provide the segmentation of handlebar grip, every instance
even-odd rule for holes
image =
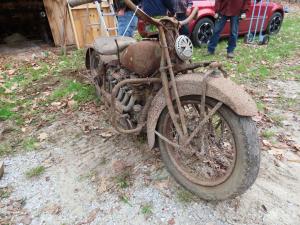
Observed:
[[[85,4],[94,2],[94,0],[68,0],[68,5],[69,3],[70,7],[74,7],[79,6]]]

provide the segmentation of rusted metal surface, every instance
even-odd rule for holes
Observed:
[[[149,100],[146,104],[146,106],[148,102],[148,107],[144,107],[144,112],[143,110],[142,115],[138,125],[135,129],[127,130],[129,129],[124,129],[118,126],[117,121],[116,107],[116,100],[117,94],[122,86],[124,86],[130,84],[144,84],[161,83],[161,79],[159,78],[142,78],[138,79],[127,79],[122,81],[116,85],[112,91],[110,102],[111,104],[111,109],[110,107],[112,118],[112,124],[117,131],[123,133],[128,134],[139,133],[142,129],[144,127],[145,123],[146,116],[152,101],[152,98],[150,103]]]
[[[170,56],[170,52],[169,54],[167,39],[165,35],[163,27],[159,27],[160,37],[162,43],[162,47],[164,52],[163,57],[165,57],[166,61],[166,65],[168,70],[171,81],[170,83],[173,91],[178,111],[181,124],[181,131],[179,127],[175,127],[180,136],[185,135],[187,134],[187,130],[185,122],[185,119],[183,114],[178,92],[177,87],[177,85],[175,81],[175,75],[172,66],[172,62]],[[164,92],[166,99],[170,99],[170,95],[166,93],[169,92],[169,84],[165,82],[163,82],[164,89],[165,91]],[[172,113],[175,112],[173,104],[171,103],[172,104],[167,104],[167,106],[170,112],[170,114],[174,114]],[[161,73],[165,72],[165,67],[163,66],[164,64],[160,67]],[[178,123],[174,120],[173,118],[173,123]]]
[[[169,89],[169,83],[166,72],[162,68],[161,73],[161,77],[163,84],[163,88],[162,88],[164,95],[165,101],[169,111],[171,117],[174,125],[180,137],[183,137],[183,133],[179,124],[177,121],[177,117],[173,106]],[[165,64],[165,58],[163,55],[161,62],[161,69]]]
[[[158,42],[156,41],[142,41],[131,45],[127,48],[121,54],[121,65],[128,69],[129,70],[136,73],[137,74],[141,77],[148,77],[154,73],[160,65],[161,57],[161,52],[162,54],[161,48]],[[147,61],[144,60],[146,59]]]
[[[99,53],[102,55],[116,55],[118,52],[118,48],[120,52],[121,51],[122,51],[129,46],[137,42],[136,41],[134,38],[128,37],[100,37],[96,39],[94,43],[94,49]],[[117,40],[117,44],[116,46],[116,42]]]
[[[212,109],[211,101],[206,107],[205,112],[207,110],[209,119],[203,118],[199,111],[199,106],[201,103],[201,99],[193,97],[182,99],[182,103],[186,118],[189,133],[197,133],[196,136],[191,135],[193,140],[188,146],[181,146],[179,137],[174,130],[172,122],[169,114],[165,115],[164,120],[162,120],[160,125],[162,134],[155,131],[158,136],[165,142],[165,148],[175,168],[189,180],[195,184],[208,187],[216,186],[227,180],[231,175],[235,166],[236,158],[236,147],[232,131],[230,127],[222,115],[216,112],[221,103],[217,103]],[[202,123],[201,131],[197,130]],[[194,120],[201,121],[199,125]]]
[[[257,113],[257,108],[255,103],[251,96],[245,92],[242,88],[230,80],[222,77],[212,77],[207,80],[207,92],[206,96],[217,100],[223,103],[230,108],[237,114],[241,116],[255,116]],[[155,97],[152,102],[151,107],[148,114],[147,125],[147,131],[148,141],[150,148],[154,147],[155,140],[155,136],[154,132],[160,115],[163,110],[166,106],[166,102],[163,90],[160,90]],[[203,88],[203,75],[195,73],[196,74],[188,74],[176,77],[176,81],[178,89],[179,96],[193,95],[197,95],[201,96]]]
[[[216,113],[223,104],[222,102],[218,102],[216,106],[209,112],[209,114],[204,116],[204,118],[199,124],[196,128],[188,138],[184,144],[184,146],[188,146],[192,140],[196,135],[198,133],[199,133],[205,123],[207,123],[210,118]],[[202,104],[202,101],[201,102]]]

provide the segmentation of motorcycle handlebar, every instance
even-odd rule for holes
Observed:
[[[160,24],[159,20],[153,18],[148,15],[134,4],[131,0],[126,0],[124,1],[127,6],[128,7],[132,10],[135,11],[137,16],[144,21],[154,25],[159,26]],[[68,0],[68,4],[72,7],[80,6],[81,5],[94,2],[94,0]],[[180,22],[181,25],[183,25],[187,24],[193,19],[197,16],[198,12],[198,8],[197,7],[193,9],[193,10],[189,17],[183,21]]]
[[[68,0],[68,4],[72,7],[80,6],[81,5],[94,2],[94,0]]]
[[[181,21],[180,22],[180,23],[182,26],[187,24],[192,20],[197,18],[199,9],[197,8],[199,7],[195,7],[189,16],[185,20]]]
[[[133,11],[137,13],[136,14],[138,17],[144,21],[154,25],[159,26],[160,24],[160,22],[156,19],[153,18],[148,15],[137,6],[130,0],[124,0],[124,1],[128,8],[129,8]]]

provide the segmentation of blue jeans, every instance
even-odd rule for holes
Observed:
[[[124,16],[118,16],[118,35],[123,36],[124,33],[126,30],[126,32],[124,36],[133,37],[136,29],[137,27],[138,19],[135,15],[132,21],[127,30],[127,32],[126,29],[127,27],[134,14],[134,12],[132,11],[125,11],[125,12]]]
[[[236,47],[238,36],[239,16],[228,16],[220,15],[220,16],[216,21],[214,31],[212,36],[209,42],[208,47],[208,52],[213,53],[214,53],[216,47],[220,38],[220,35],[224,28],[228,19],[230,19],[230,28],[231,26],[230,32],[230,36],[228,40],[228,44],[227,51],[228,53],[232,53]]]

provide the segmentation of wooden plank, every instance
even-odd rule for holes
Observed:
[[[66,0],[43,0],[49,23],[54,41],[55,45],[57,46],[61,46],[64,44],[64,40],[65,38],[66,40],[66,44],[69,45],[74,45],[75,43],[74,33],[73,32],[70,19],[69,18],[66,22],[66,27],[64,27],[64,13],[66,5]],[[64,39],[64,33],[65,31],[66,36]]]

